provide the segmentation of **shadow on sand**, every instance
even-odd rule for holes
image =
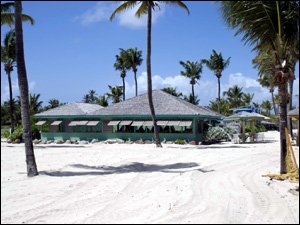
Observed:
[[[134,163],[118,166],[117,167],[111,166],[92,166],[81,164],[72,164],[68,166],[77,168],[91,170],[96,170],[94,171],[83,171],[85,172],[77,171],[40,171],[39,173],[44,175],[61,177],[64,176],[72,176],[95,175],[107,175],[113,174],[136,173],[149,173],[153,172],[174,173],[183,173],[193,171],[199,171],[205,173],[215,171],[213,170],[208,170],[196,168],[194,167],[199,167],[199,164],[191,162],[192,163],[179,163],[164,165],[151,164],[147,164],[136,162],[132,162]],[[187,169],[195,168],[192,170],[187,170]]]

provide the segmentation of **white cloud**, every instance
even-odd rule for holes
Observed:
[[[108,21],[111,15],[116,8],[121,3],[117,4],[106,2],[98,2],[94,7],[88,10],[81,15],[76,17],[73,21],[80,21],[81,24],[85,26],[90,24],[104,21]],[[123,12],[122,13],[117,15],[115,19],[117,20],[120,25],[125,26],[132,28],[137,28],[146,27],[147,23],[147,16],[143,16],[140,18],[136,18],[135,13],[140,5],[141,3],[138,4],[138,5],[131,9]],[[164,7],[160,5],[160,9],[158,10],[153,11],[153,13],[152,22],[155,23],[159,17],[163,15],[165,11]]]
[[[105,2],[98,2],[94,7],[90,9],[85,12],[80,16],[78,16],[73,20],[77,21],[81,21],[79,22],[83,25],[89,25],[89,24],[103,21],[108,20],[110,16],[113,11],[113,4]]]
[[[1,103],[2,103],[9,100],[9,88],[8,81],[5,81],[3,90],[2,88],[1,91]],[[18,79],[14,79],[16,80],[12,80],[12,93],[14,99],[15,97],[20,95],[18,83]],[[30,81],[28,85],[29,87],[29,91],[32,93],[36,85],[36,82],[34,81]]]
[[[267,88],[262,88],[256,80],[252,78],[244,76],[242,73],[235,73],[229,75],[228,79],[221,78],[221,94],[230,87],[237,85],[243,87],[243,91],[247,93],[254,93],[254,97],[253,101],[261,103],[264,100],[271,99],[271,95]],[[176,88],[178,92],[182,92],[185,96],[191,93],[191,87],[189,79],[180,75],[178,75],[163,77],[159,75],[153,75],[152,79],[152,83],[153,89],[161,89],[165,87],[172,87]],[[218,89],[217,80],[214,76],[209,78],[201,78],[197,85],[195,87],[195,93],[200,99],[200,105],[208,105],[210,101],[211,101],[217,98],[217,93]],[[139,94],[146,93],[147,89],[147,72],[143,72],[137,79],[138,83],[138,88]],[[126,80],[126,98],[132,98],[135,94],[135,87],[134,83],[128,83]],[[296,84],[294,91],[296,92],[297,89]]]

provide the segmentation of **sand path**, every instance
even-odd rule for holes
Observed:
[[[279,151],[278,142],[279,134],[275,132],[269,132],[265,134],[269,143],[249,144],[241,145],[226,143],[220,145],[200,146],[194,146],[164,145],[164,149],[157,149],[151,145],[112,145],[96,144],[83,147],[65,146],[59,147],[54,145],[49,147],[37,146],[35,150],[40,176],[29,179],[25,176],[24,149],[21,145],[9,145],[2,143],[1,156],[1,223],[182,223],[289,223],[294,224],[299,223],[299,194],[288,191],[300,185],[291,183],[271,180],[260,175],[268,173],[275,173],[279,171]],[[299,159],[299,150],[295,153]]]

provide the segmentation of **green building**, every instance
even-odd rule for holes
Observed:
[[[91,141],[92,139],[105,140],[113,138],[119,138],[125,140],[154,140],[153,127],[147,94],[144,94],[104,108],[98,105],[83,103],[72,103],[54,108],[33,116],[41,121],[36,124],[44,127],[48,126],[48,131],[40,133],[42,140],[84,140]],[[153,101],[161,140],[173,141],[177,139],[183,139],[187,141],[194,141],[198,142],[202,140],[204,125],[208,123],[213,125],[223,116],[205,107],[194,105],[160,90],[153,90]]]

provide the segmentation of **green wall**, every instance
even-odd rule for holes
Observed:
[[[152,133],[67,133],[65,132],[61,133],[57,132],[49,133],[51,132],[45,133],[43,132],[41,135],[41,139],[44,140],[86,140],[91,141],[92,139],[105,140],[115,138],[119,138],[124,140],[128,140],[130,137],[130,140],[137,140],[141,139],[146,140],[154,140],[154,134]],[[162,142],[165,138],[168,141],[174,141],[178,139],[183,139],[187,141],[190,141],[195,140],[200,141],[201,139],[201,135],[199,134],[196,135],[192,133],[187,134],[185,133],[176,133],[172,134],[168,133],[160,133],[160,138]]]

